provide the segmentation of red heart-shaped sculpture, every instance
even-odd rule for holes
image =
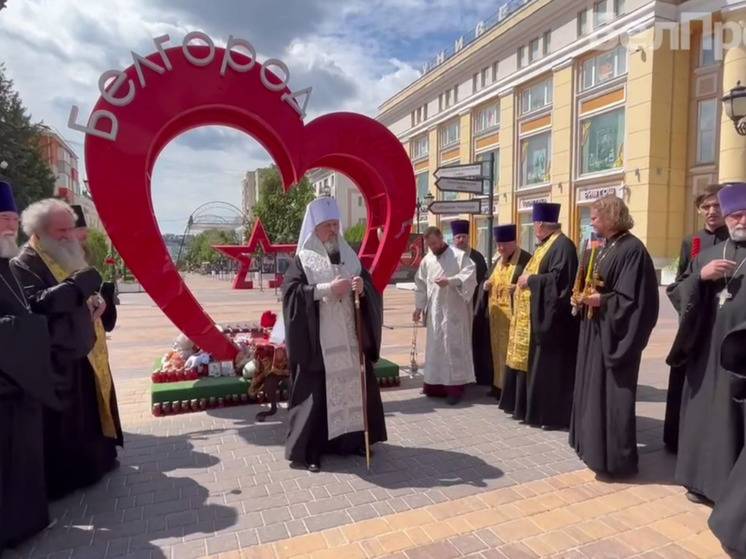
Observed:
[[[295,109],[281,97],[290,90],[272,91],[261,82],[261,71],[272,85],[282,81],[259,64],[242,73],[228,67],[225,76],[220,75],[224,49],[216,48],[211,63],[199,67],[188,61],[179,47],[164,50],[173,68],[160,74],[143,67],[144,87],[140,87],[135,66],[124,71],[130,80],[121,86],[115,97],[126,97],[129,87],[137,88],[134,99],[124,106],[115,106],[101,97],[93,110],[110,111],[118,121],[118,135],[114,141],[88,134],[85,141],[86,169],[94,202],[110,237],[128,267],[160,308],[188,338],[221,361],[235,357],[237,347],[218,329],[193,296],[176,269],[159,232],[151,200],[151,172],[160,151],[176,136],[198,126],[222,125],[241,130],[260,142],[278,165],[286,190],[299,181],[307,171],[320,166],[342,172],[356,183],[367,202],[367,230],[360,252],[362,264],[371,271],[376,288],[384,290],[407,244],[415,207],[415,183],[412,165],[398,138],[374,119],[351,113],[331,113],[304,125]],[[189,47],[196,59],[209,59],[209,47]],[[230,56],[240,65],[251,61],[235,51]],[[160,54],[154,53],[147,58],[154,64],[164,64]],[[381,225],[385,229],[380,242],[375,230]]]

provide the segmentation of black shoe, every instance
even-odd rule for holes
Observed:
[[[321,470],[320,465],[316,463],[309,463],[307,466],[307,470],[312,473],[319,473]]]
[[[693,491],[688,490],[686,494],[686,498],[690,501],[697,504],[701,504],[709,506],[713,506],[713,502],[703,495]]]
[[[461,396],[456,396],[450,395],[446,397],[447,404],[452,406],[457,405],[461,400]]]

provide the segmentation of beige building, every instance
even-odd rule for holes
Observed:
[[[367,216],[367,210],[363,197],[355,184],[345,174],[325,169],[316,169],[307,174],[309,179],[314,188],[316,196],[331,196],[336,199],[340,210],[342,226],[345,230],[360,223],[365,223]]]
[[[726,0],[513,0],[490,21],[477,23],[475,29],[425,67],[421,77],[381,105],[378,118],[400,138],[412,160],[420,199],[429,191],[439,199],[468,196],[436,192],[433,171],[441,165],[476,161],[495,154],[495,223],[519,223],[522,246],[532,249],[531,207],[539,199],[561,203],[563,227],[577,242],[590,227],[589,203],[610,192],[626,199],[636,223],[633,232],[645,242],[659,268],[671,264],[677,255],[682,237],[700,226],[692,201],[700,187],[719,180],[746,180],[746,141],[722,112],[720,97],[746,78],[746,53],[742,41],[734,42],[722,28],[744,29],[746,1]],[[486,216],[472,216],[474,243],[485,252],[489,237]],[[430,217],[428,221],[444,223],[456,216]]]

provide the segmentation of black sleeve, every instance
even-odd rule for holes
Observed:
[[[545,257],[548,261],[545,272],[529,276],[528,285],[531,291],[531,321],[532,335],[536,335],[539,339],[545,335],[551,335],[555,321],[559,319],[571,317],[570,296],[578,266],[577,257],[574,247],[568,239],[564,238],[558,239]]]
[[[290,368],[294,374],[300,364],[305,369],[311,369],[323,371],[323,362],[320,349],[320,341],[318,329],[318,316],[317,303],[314,299],[314,287],[310,286],[300,263],[299,257],[296,256],[291,262],[285,274],[282,290],[283,298],[283,314],[286,333],[286,343]]]
[[[111,282],[102,282],[100,293],[106,304],[106,308],[101,318],[104,328],[107,332],[111,332],[115,328],[118,316],[117,311],[115,297],[115,285]]]
[[[683,240],[681,245],[676,277],[677,281],[684,275],[691,261],[691,253],[693,240],[693,236],[688,236]]]
[[[363,347],[366,357],[372,362],[378,361],[380,357],[381,340],[383,320],[383,300],[382,296],[373,285],[372,279],[367,270],[363,269],[361,275],[364,281],[364,295],[361,299],[361,309],[363,325]]]
[[[89,297],[99,290],[102,280],[100,274],[93,268],[88,268],[76,272],[62,282],[52,287],[47,287],[39,276],[22,263],[13,259],[11,266],[23,288],[30,305],[34,312],[47,315],[68,313],[75,310],[85,303]]]
[[[630,356],[642,352],[657,321],[659,306],[659,300],[657,280],[653,263],[642,244],[635,243],[618,257],[619,266],[614,275],[613,285],[602,287],[602,304],[600,312],[600,329],[605,366],[612,371],[618,370],[628,363]]]

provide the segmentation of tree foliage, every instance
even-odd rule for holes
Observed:
[[[13,82],[5,76],[5,66],[0,63],[0,162],[5,161],[8,165],[6,169],[0,169],[0,175],[11,182],[14,187],[14,194],[20,211],[34,201],[52,196],[54,191],[54,177],[51,170],[42,157],[39,149],[41,124],[32,122],[18,94],[13,88]]]
[[[367,227],[365,223],[359,223],[347,229],[344,233],[344,237],[350,245],[354,244],[359,245],[363,240]]]
[[[107,268],[105,262],[109,254],[109,243],[105,234],[100,231],[94,229],[90,229],[88,234],[87,245],[87,249],[88,263],[97,269],[100,273],[104,274]]]
[[[187,252],[185,260],[188,269],[197,269],[207,262],[212,268],[226,266],[229,259],[219,252],[212,248],[215,245],[234,245],[239,243],[238,236],[235,231],[207,230],[197,235],[193,240]]]
[[[254,215],[261,220],[272,243],[293,243],[297,242],[306,207],[315,197],[313,188],[309,180],[305,177],[285,194],[282,184],[282,180],[275,166],[260,171],[259,190],[258,200],[253,210]]]

